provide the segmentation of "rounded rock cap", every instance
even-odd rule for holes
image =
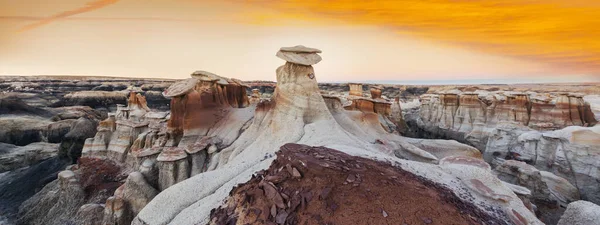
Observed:
[[[296,64],[308,66],[316,64],[322,60],[321,56],[316,53],[321,53],[321,50],[307,47],[300,45],[292,47],[283,47],[277,52],[276,56],[288,62]]]
[[[190,92],[195,86],[198,82],[198,79],[194,78],[188,78],[188,79],[177,82],[172,85],[164,91],[163,90],[163,95],[166,97],[174,97],[184,95]]]
[[[290,47],[284,47],[280,48],[280,51],[287,52],[306,53],[322,53],[322,51],[318,49],[306,47],[302,45],[296,45],[298,46]]]
[[[183,148],[177,147],[170,147],[166,148],[161,152],[157,158],[157,161],[164,162],[171,162],[183,159],[187,157],[187,154]]]
[[[218,84],[224,85],[228,85],[229,83],[226,78],[220,76],[210,72],[199,70],[191,74],[192,78],[196,78],[202,81],[217,81]]]

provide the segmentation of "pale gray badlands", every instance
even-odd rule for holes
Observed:
[[[138,225],[189,224],[559,224],[600,224],[600,97],[600,84],[439,85],[423,86],[347,83],[317,83],[322,75],[311,66],[321,62],[320,50],[301,46],[283,47],[274,54],[282,60],[282,66],[273,69],[276,82],[244,81],[200,70],[192,73],[188,79],[172,80],[56,76],[36,77],[0,77],[0,224],[134,224]]]

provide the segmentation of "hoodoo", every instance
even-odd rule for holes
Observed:
[[[220,151],[212,152],[211,163],[207,170],[166,189],[156,196],[134,219],[133,224],[203,224],[211,221],[217,224],[227,223],[236,224],[252,223],[268,225],[269,221],[284,224],[307,220],[309,218],[298,218],[298,197],[282,189],[287,176],[296,179],[308,174],[301,166],[316,163],[325,170],[329,167],[335,167],[335,176],[347,176],[347,182],[355,182],[354,187],[374,185],[359,184],[373,179],[361,178],[363,172],[370,171],[360,163],[356,167],[362,174],[354,175],[343,167],[345,158],[328,147],[356,157],[352,159],[360,161],[360,157],[391,162],[391,166],[419,178],[406,185],[422,185],[417,180],[424,179],[449,189],[430,189],[430,194],[449,193],[462,203],[450,207],[467,207],[475,210],[457,210],[464,213],[478,213],[463,216],[482,223],[482,218],[492,217],[500,223],[540,224],[533,214],[526,208],[518,197],[489,171],[489,167],[478,167],[486,162],[480,161],[481,154],[474,148],[451,141],[407,139],[390,132],[383,126],[391,112],[391,103],[379,97],[376,90],[374,98],[358,99],[371,105],[359,103],[351,110],[345,110],[339,97],[320,94],[313,65],[321,61],[320,50],[299,46],[280,49],[276,56],[287,61],[276,70],[277,84],[271,100],[261,100],[256,106],[251,123],[240,130],[241,135]],[[268,181],[260,181],[260,192],[269,200],[258,211],[250,210],[261,215],[244,215],[250,219],[236,221],[238,211],[251,206],[244,203],[228,205],[229,209],[225,210],[227,218],[219,218],[221,214],[210,214],[212,209],[221,205],[235,185],[249,181],[254,176],[259,176]],[[317,151],[298,151],[296,156],[280,160],[288,160],[294,167],[285,166],[281,173],[273,172],[256,172],[267,168],[274,162],[276,153],[287,143],[296,143],[311,146],[325,146]],[[326,194],[321,194],[321,199],[340,208],[349,207],[335,200],[336,196],[344,196],[340,184],[331,179],[326,185],[325,192],[331,193],[332,199],[326,200]],[[440,166],[434,165],[447,156],[463,157]],[[305,202],[310,208],[319,193],[301,193],[316,197]],[[323,152],[313,156],[302,156],[312,152]],[[363,201],[364,207],[370,207],[371,201]],[[416,163],[406,159],[427,162],[432,164]],[[393,212],[388,215],[395,215],[411,212]],[[311,185],[311,180],[305,178],[304,184]],[[382,103],[383,108],[372,103]],[[303,159],[316,161],[304,163]],[[197,146],[209,146],[199,142]],[[285,152],[278,157],[287,157]],[[457,196],[472,196],[463,199]],[[231,126],[228,124],[217,124],[221,126]]]
[[[276,70],[277,85],[270,99],[262,99],[257,92],[253,92],[251,103],[246,93],[247,86],[239,80],[222,77],[205,71],[195,71],[192,77],[174,84],[162,93],[171,100],[171,112],[158,112],[149,110],[142,95],[131,94],[127,105],[120,106],[118,112],[101,122],[95,137],[86,140],[82,157],[77,165],[61,172],[60,179],[35,195],[20,211],[23,221],[48,221],[49,225],[102,219],[103,224],[205,224],[211,222],[215,224],[294,224],[299,221],[315,222],[317,216],[329,223],[343,224],[348,222],[347,213],[361,209],[381,209],[361,212],[356,218],[366,219],[379,216],[374,223],[402,221],[405,217],[414,222],[442,221],[449,218],[462,224],[483,224],[492,221],[496,224],[542,224],[519,198],[532,193],[526,188],[504,183],[494,175],[478,150],[455,141],[411,139],[400,136],[396,127],[403,117],[398,99],[392,102],[382,95],[382,88],[374,87],[364,98],[360,84],[350,88],[354,93],[346,97],[320,93],[313,65],[321,61],[320,50],[301,46],[281,48],[276,55],[287,61]],[[459,110],[463,115],[479,113],[474,96],[462,98],[471,103],[462,108],[458,103],[461,99],[457,93],[449,92],[440,97],[443,103],[435,107],[447,111]],[[536,180],[552,178],[555,182],[543,190],[558,191],[564,182],[551,176],[535,175]],[[579,142],[594,142],[587,134],[573,136]],[[451,128],[457,123],[453,117],[446,117],[444,122]],[[437,216],[416,214],[430,210],[442,213]],[[410,196],[399,203],[389,196]],[[473,115],[462,122],[469,124],[480,115]],[[396,206],[419,201],[410,208]],[[247,196],[242,196],[245,189],[254,190]],[[567,199],[573,197],[568,193],[558,192]],[[351,198],[345,198],[352,193],[362,193]]]

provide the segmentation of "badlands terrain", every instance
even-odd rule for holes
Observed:
[[[283,60],[280,68],[273,68],[275,82],[238,80],[199,70],[185,80],[57,76],[17,76],[0,78],[0,224],[353,224],[600,224],[600,101],[600,84],[502,84],[418,86],[350,83],[317,83],[320,75],[312,66],[322,61],[318,49],[296,46],[281,48],[275,55]]]

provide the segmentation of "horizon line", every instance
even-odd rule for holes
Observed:
[[[600,84],[600,80],[588,80],[576,81],[558,80],[551,78],[545,78],[549,81],[545,81],[541,79],[520,80],[502,79],[466,79],[446,80],[448,79],[440,80],[346,80],[342,81],[338,80],[332,80],[320,81],[317,83],[352,83],[375,84],[407,85],[472,85],[476,84],[481,85],[492,85],[515,84],[596,84]],[[73,78],[101,78],[124,79],[170,80],[182,80],[187,78],[173,78],[151,77],[139,77],[135,76],[133,77],[114,75],[82,75],[38,74],[32,75],[30,74],[26,75],[0,74],[0,77],[41,77],[64,78],[70,77]],[[275,80],[243,80],[246,82],[255,82],[259,81],[276,82]]]

